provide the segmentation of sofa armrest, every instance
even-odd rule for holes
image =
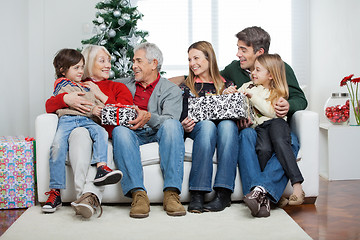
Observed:
[[[49,190],[49,166],[50,148],[54,138],[56,132],[58,121],[58,116],[55,114],[41,114],[36,118],[35,123],[35,128],[36,150],[36,163],[37,179],[37,183],[38,193],[42,193]]]
[[[290,126],[292,131],[296,134],[299,139],[301,155],[301,159],[298,164],[304,178],[303,188],[307,196],[318,196],[319,186],[318,182],[319,180],[319,117],[318,113],[306,110],[296,111],[290,122]],[[306,191],[306,189],[312,189],[312,192]],[[310,184],[312,184],[312,187],[306,187]]]

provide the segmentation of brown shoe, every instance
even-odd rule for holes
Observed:
[[[294,194],[290,195],[289,199],[289,203],[287,204],[292,205],[300,205],[304,202],[305,198],[305,194],[303,190],[302,193],[300,197],[299,197]]]
[[[284,208],[287,204],[288,206],[289,200],[288,199],[282,196],[278,202],[277,205],[277,207],[282,208]]]
[[[137,218],[145,218],[149,216],[150,208],[150,202],[147,195],[145,191],[135,191],[137,192],[133,192],[132,195],[133,200],[131,204],[130,215],[130,217]]]
[[[180,201],[180,197],[178,193],[174,191],[165,191],[164,194],[163,207],[166,212],[169,216],[182,216],[186,215],[186,213],[185,209],[181,203]]]
[[[98,217],[102,216],[103,211],[100,203],[96,195],[92,193],[88,192],[88,193],[83,194],[79,199],[71,203],[71,205],[77,215],[81,215],[85,218],[89,218],[96,212],[99,207],[101,211]]]

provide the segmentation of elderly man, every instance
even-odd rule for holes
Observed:
[[[135,126],[128,128],[119,125],[113,130],[112,134],[114,150],[114,160],[118,168],[123,172],[124,176],[121,183],[124,195],[132,198],[130,216],[136,218],[143,218],[148,216],[150,211],[150,206],[149,201],[143,181],[143,171],[141,162],[139,146],[146,143],[155,142],[159,142],[160,165],[164,178],[164,195],[163,206],[168,215],[173,216],[181,216],[187,214],[179,199],[183,176],[183,166],[184,152],[183,129],[179,121],[182,108],[182,93],[178,86],[164,78],[159,74],[163,60],[162,53],[156,45],[151,43],[142,43],[134,49],[133,65],[134,77],[117,80],[127,85],[134,98],[134,104],[140,109],[137,109],[139,117],[130,123]]]

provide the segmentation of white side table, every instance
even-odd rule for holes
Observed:
[[[320,123],[320,175],[330,180],[349,180],[360,179],[360,126],[351,126],[333,125],[329,123]]]

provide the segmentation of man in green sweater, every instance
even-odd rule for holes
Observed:
[[[270,210],[269,201],[278,202],[285,188],[288,181],[283,169],[275,155],[272,156],[263,172],[261,172],[257,157],[255,148],[257,135],[255,130],[249,127],[252,123],[248,120],[239,121],[239,126],[242,130],[239,135],[239,153],[238,162],[243,192],[248,201],[251,212],[254,217],[266,217],[270,215]],[[248,27],[236,34],[238,40],[237,44],[238,48],[237,56],[240,60],[235,60],[223,69],[220,74],[226,79],[233,81],[236,86],[226,89],[227,93],[235,92],[242,84],[251,80],[251,73],[254,69],[254,64],[257,57],[263,54],[268,53],[270,45],[270,35],[260,27]],[[307,101],[303,92],[299,86],[298,82],[292,69],[289,65],[285,63],[286,71],[286,76],[289,88],[289,99],[280,98],[275,105],[275,110],[278,117],[283,117],[287,115],[289,119],[298,110],[304,110],[307,106]],[[204,206],[209,211],[220,211],[229,205],[230,196],[222,196],[219,194],[215,194],[215,198]],[[292,146],[296,156],[300,145],[297,138],[292,132]],[[184,80],[182,76],[168,79],[180,85]],[[236,164],[232,166],[217,167],[229,172],[234,171]]]

